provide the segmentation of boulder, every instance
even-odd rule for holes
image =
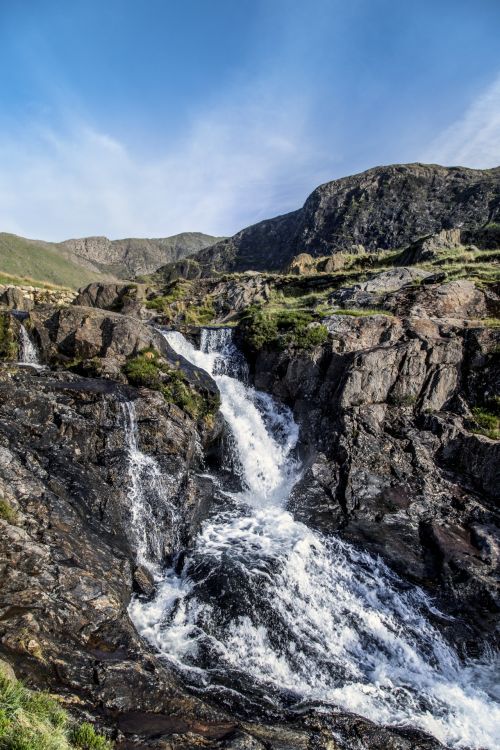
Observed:
[[[429,262],[435,260],[444,252],[461,247],[461,233],[460,229],[451,229],[447,230],[443,230],[437,233],[428,235],[411,244],[404,252],[401,261],[403,265],[410,265],[418,263]]]

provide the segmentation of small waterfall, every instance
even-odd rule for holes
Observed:
[[[130,486],[129,495],[132,532],[135,540],[137,563],[145,566],[153,573],[158,573],[160,564],[165,557],[164,538],[166,532],[177,547],[175,508],[169,499],[172,493],[172,489],[154,458],[143,453],[138,446],[138,434],[136,414],[133,402],[123,402],[121,406],[123,415],[128,457],[128,469]]]
[[[28,332],[22,323],[20,326],[20,349],[19,354],[21,363],[36,366],[40,366],[39,356],[37,350],[28,333]]]
[[[325,537],[296,521],[286,509],[288,495],[301,470],[293,454],[299,433],[290,411],[231,375],[242,370],[228,331],[204,330],[199,351],[176,332],[165,334],[170,345],[181,355],[213,375],[221,392],[221,409],[231,431],[241,473],[242,492],[231,493],[235,505],[207,520],[186,557],[181,575],[175,569],[164,570],[153,601],[133,600],[129,612],[140,633],[166,658],[183,670],[186,680],[210,690],[211,686],[256,696],[264,695],[278,706],[311,700],[360,714],[380,724],[419,727],[449,746],[494,750],[500,746],[500,709],[495,691],[495,663],[463,663],[432,624],[431,615],[438,615],[429,599],[418,588],[410,588],[382,563],[339,539]]]

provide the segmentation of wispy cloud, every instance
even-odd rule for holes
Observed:
[[[302,99],[280,101],[269,92],[260,90],[236,104],[218,106],[198,117],[191,125],[183,138],[165,148],[155,159],[135,151],[109,134],[101,133],[87,123],[79,122],[58,130],[33,126],[28,133],[0,140],[0,231],[9,231],[45,239],[55,239],[99,233],[113,237],[134,236],[162,236],[188,230],[204,231],[215,234],[229,234],[254,221],[299,206],[309,189],[326,177],[324,156],[308,145],[308,105]]]
[[[461,165],[478,168],[485,168],[500,165],[500,74],[496,79],[470,106],[461,118],[450,126],[434,140],[422,154],[421,161],[430,162],[435,162],[448,165]]]

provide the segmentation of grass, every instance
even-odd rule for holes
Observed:
[[[102,276],[79,266],[64,256],[63,251],[59,250],[55,244],[22,238],[12,234],[0,233],[0,266],[9,283],[12,277],[22,280],[26,283],[43,286],[52,285],[75,289],[92,281],[101,280]]]
[[[331,310],[329,314],[334,315],[344,316],[359,317],[368,317],[378,315],[383,315],[389,317],[394,317],[392,313],[382,309],[356,308],[352,308],[350,309],[337,309]]]
[[[147,300],[145,304],[146,308],[154,310],[165,317],[169,321],[183,321],[186,325],[201,326],[209,324],[216,315],[212,299],[208,295],[198,305],[192,300],[193,282],[179,278],[167,287],[166,293]]]
[[[325,325],[318,322],[319,317],[314,311],[301,308],[292,309],[273,305],[254,305],[247,308],[240,324],[241,329],[245,343],[252,351],[257,351],[267,347],[274,347],[280,349],[285,349],[289,347],[305,350],[311,349],[325,342],[328,338],[328,331]]]
[[[150,347],[129,358],[123,367],[123,371],[131,385],[138,387],[144,387],[160,391],[167,402],[174,404],[195,419],[212,415],[218,406],[216,402],[205,397],[191,386],[182,372],[168,366],[161,356],[155,349]]]
[[[8,312],[2,311],[0,314],[0,359],[9,360],[16,360],[19,355],[19,344],[17,334],[14,330],[13,323],[13,318]]]
[[[41,289],[52,291],[68,291],[69,287],[49,283],[37,280],[29,276],[18,276],[6,273],[0,272],[0,284],[8,286],[32,286]]]
[[[3,499],[0,499],[0,519],[4,520],[12,525],[16,525],[18,518],[16,511],[14,510],[8,502]]]
[[[498,318],[491,317],[489,318],[485,318],[480,321],[483,326],[490,328],[499,328],[500,326],[500,319]]]
[[[479,429],[475,431],[488,437],[494,440],[500,440],[500,397],[489,402],[487,406],[479,407],[474,407],[472,411],[475,421]]]
[[[56,698],[45,692],[39,692],[30,690],[17,680],[12,680],[0,670],[0,750],[112,750],[113,744],[103,736],[97,733],[90,723],[75,723]]]

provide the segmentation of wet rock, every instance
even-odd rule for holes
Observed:
[[[152,595],[155,589],[155,584],[153,576],[147,568],[141,565],[135,568],[133,575],[134,589],[135,591],[148,597]]]

